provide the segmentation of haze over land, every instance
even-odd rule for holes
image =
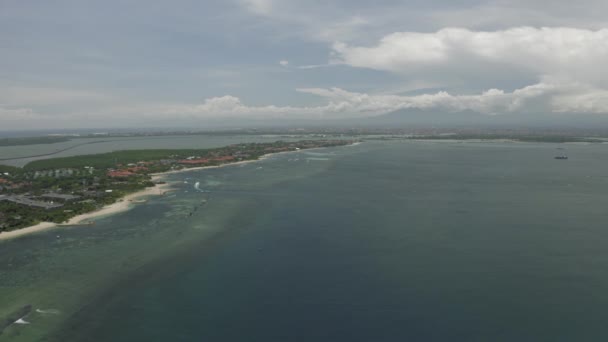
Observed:
[[[343,342],[398,341],[607,341],[608,235],[605,204],[608,191],[608,1],[438,0],[226,0],[34,1],[0,0],[0,342],[61,341],[238,341]]]
[[[77,2],[62,0],[42,3],[7,1],[0,3],[0,41],[3,47],[0,74],[0,127],[4,130],[52,128],[189,126],[195,128],[299,124],[384,124],[375,117],[400,112],[398,123],[500,125],[551,125],[608,126],[608,69],[602,66],[608,58],[608,4],[604,1],[481,1],[361,1],[243,0],[221,1],[131,1]]]

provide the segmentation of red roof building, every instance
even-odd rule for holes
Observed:
[[[110,177],[115,178],[124,178],[132,176],[137,174],[130,171],[122,170],[118,170],[114,171],[110,171],[106,174]]]
[[[229,161],[235,159],[233,156],[224,156],[215,158],[214,157],[214,161]]]
[[[187,159],[178,161],[179,164],[190,165],[205,164],[210,162],[210,160],[205,158],[200,158],[198,159]]]

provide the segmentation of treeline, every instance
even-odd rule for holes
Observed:
[[[114,192],[108,193],[103,192],[93,200],[84,200],[67,203],[63,207],[52,209],[46,209],[26,206],[7,201],[0,201],[0,232],[5,231],[9,231],[34,225],[41,222],[47,222],[62,223],[77,215],[87,213],[109,204],[113,203],[127,194],[142,190],[146,188],[155,185],[145,176],[139,176],[127,182],[116,183],[109,179],[103,177],[100,181],[100,188],[112,188]],[[42,193],[40,188],[37,186],[30,189],[34,193]],[[66,180],[62,180],[62,190],[69,190],[65,188],[67,184]],[[57,190],[58,183],[45,190]],[[76,182],[71,185],[79,184]]]
[[[24,145],[45,144],[49,144],[62,142],[66,142],[71,139],[67,137],[55,136],[49,136],[45,137],[30,137],[8,138],[0,138],[0,146],[15,146]]]
[[[129,150],[117,151],[99,154],[83,155],[57,158],[33,161],[24,166],[24,170],[31,171],[66,168],[78,168],[86,166],[90,166],[96,168],[110,168],[120,164],[124,164],[135,163],[141,161],[158,161],[156,160],[186,157],[190,155],[198,155],[202,153],[207,153],[212,150],[183,149],[185,150],[164,149],[157,149],[155,150]]]
[[[77,215],[83,214],[97,209],[96,203],[84,202],[73,203],[57,209],[47,210],[40,208],[29,207],[6,201],[0,201],[0,211],[5,216],[3,220],[5,227],[0,227],[0,232],[5,231],[9,231],[34,225],[43,222],[47,222],[62,223]]]
[[[345,140],[306,140],[297,142],[245,143],[210,149],[167,149],[118,151],[100,154],[75,156],[34,161],[27,164],[23,170],[8,166],[1,167],[0,169],[11,173],[9,180],[19,186],[5,189],[3,193],[8,195],[23,194],[34,199],[47,192],[55,192],[80,196],[80,201],[64,203],[61,208],[47,209],[26,206],[7,201],[0,201],[0,230],[11,230],[33,225],[39,222],[46,221],[61,223],[78,214],[88,212],[107,204],[113,203],[125,195],[154,185],[150,178],[149,173],[166,171],[175,167],[183,167],[178,161],[190,157],[207,159],[203,165],[214,165],[241,160],[252,160],[257,159],[264,154],[310,148],[346,145],[353,142]],[[128,171],[128,163],[146,162],[145,168],[137,169],[124,176],[115,176],[107,174],[107,169],[112,168]],[[59,169],[81,169],[80,171],[66,175],[62,174]],[[82,170],[86,166],[93,167],[95,170]],[[34,172],[51,169],[51,172]],[[232,156],[226,160],[220,157]]]
[[[231,145],[226,147],[207,149],[158,149],[136,150],[124,150],[98,154],[84,155],[49,159],[33,161],[24,166],[24,170],[32,171],[67,168],[81,168],[85,166],[89,166],[98,169],[105,169],[114,167],[119,164],[125,165],[131,163],[136,163],[142,161],[157,161],[165,159],[181,159],[193,156],[205,158],[217,154],[226,155],[241,150],[245,151],[249,154],[251,158],[256,158],[263,154],[263,149],[267,147],[284,146],[285,143],[280,141],[272,143],[255,143]]]
[[[20,174],[22,171],[22,169],[21,168],[5,165],[0,165],[0,174],[9,173],[12,175]]]

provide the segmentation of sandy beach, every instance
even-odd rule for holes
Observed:
[[[70,219],[66,222],[58,224],[51,222],[42,222],[38,224],[8,232],[4,232],[0,233],[0,241],[10,239],[37,232],[57,227],[82,224],[89,221],[129,210],[133,207],[133,200],[146,196],[159,195],[170,190],[171,185],[168,183],[164,183],[130,194],[120,199],[114,203],[103,207],[95,211],[78,215]],[[254,162],[270,157],[273,154],[263,155],[260,159],[242,161],[214,166],[210,166],[187,168],[160,173],[150,174],[152,181],[158,181],[162,179],[164,175],[176,173],[206,169],[217,168]]]
[[[262,156],[258,159],[247,160],[229,163],[219,165],[207,166],[195,167],[185,168],[158,173],[150,174],[152,176],[152,180],[155,181],[165,175],[185,172],[192,171],[208,169],[220,168],[225,167],[244,164],[251,163],[263,160],[275,155],[282,153],[291,153],[297,151],[286,151],[282,152],[267,154]]]
[[[142,197],[154,195],[160,195],[165,192],[170,190],[171,185],[168,183],[164,183],[130,194],[120,199],[116,202],[94,211],[76,216],[64,223],[42,222],[38,224],[8,232],[4,232],[0,233],[0,241],[9,239],[45,230],[56,227],[82,224],[86,222],[106,216],[126,211],[132,208],[133,201]],[[255,162],[269,158],[275,155],[298,152],[303,150],[289,151],[265,154],[258,159],[247,160],[213,166],[209,166],[186,168],[159,173],[150,174],[152,181],[160,181],[165,175],[184,172],[225,167],[245,164]],[[305,151],[315,150],[318,148],[312,148]]]
[[[66,222],[58,224],[51,222],[42,222],[38,224],[8,232],[4,232],[0,233],[0,241],[14,238],[33,233],[57,227],[82,224],[89,221],[129,210],[134,205],[132,201],[142,197],[154,195],[159,195],[169,190],[171,186],[169,183],[164,183],[130,194],[120,199],[116,202],[92,212],[82,214],[74,217]],[[214,166],[210,166],[187,168],[159,173],[150,174],[152,181],[158,181],[162,179],[164,175],[183,172],[223,167],[237,165],[254,162],[265,159],[274,154],[267,154],[256,160],[248,160]]]
[[[218,165],[186,168],[159,173],[149,174],[152,176],[152,180],[155,181],[165,175],[199,170],[219,168],[225,167],[245,164],[252,163],[264,160],[272,157],[278,155],[291,153],[295,153],[303,151],[312,151],[322,149],[325,147],[320,147],[318,148],[313,148],[303,149],[292,151],[286,151],[271,153],[266,154],[261,156],[257,159],[246,160],[235,162]],[[346,146],[350,146],[355,144],[345,145]]]
[[[103,207],[98,210],[76,216],[66,222],[59,224],[51,222],[42,222],[38,224],[8,232],[4,232],[0,233],[0,240],[6,240],[60,226],[69,225],[77,225],[87,221],[129,210],[133,207],[132,201],[145,196],[160,195],[169,190],[171,186],[168,182],[163,184],[159,184],[128,195],[114,203]],[[155,175],[152,180],[158,180],[161,175]]]

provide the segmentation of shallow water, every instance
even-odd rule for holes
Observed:
[[[11,326],[0,336],[0,340],[103,341],[596,341],[606,338],[608,262],[605,201],[608,193],[608,152],[603,145],[558,145],[567,149],[557,152],[555,144],[487,143],[376,142],[354,146],[278,155],[262,162],[170,175],[180,186],[173,195],[153,199],[133,210],[100,220],[95,226],[55,230],[0,244],[0,300],[4,311],[31,303],[35,308],[59,310],[59,315],[32,313],[26,319],[31,325]],[[571,158],[566,161],[553,160],[554,155],[565,153]],[[193,187],[199,181],[201,192]]]

